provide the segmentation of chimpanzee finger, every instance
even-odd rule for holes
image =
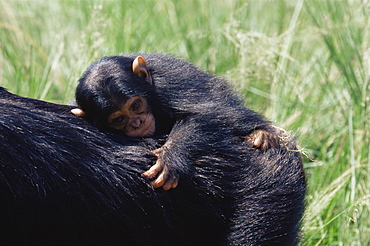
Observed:
[[[269,147],[269,142],[267,141],[261,141],[261,145],[259,147],[262,152],[265,152]]]
[[[255,139],[253,141],[253,146],[258,148],[261,147],[262,144],[263,146],[264,140],[263,136],[259,131],[258,134],[255,135]]]
[[[162,186],[163,190],[165,190],[166,191],[171,189],[172,187],[172,181],[167,181],[169,182],[164,182],[166,183]]]
[[[168,190],[176,188],[178,184],[178,177],[174,176],[172,177],[167,181],[165,183],[162,188],[167,191]]]
[[[165,179],[166,174],[167,173],[163,172],[157,177],[157,179],[152,182],[151,181],[151,185],[154,187],[152,188],[158,188],[162,186],[166,183],[166,177]]]
[[[177,178],[173,180],[172,184],[172,188],[176,188],[178,185],[179,178]]]
[[[157,163],[150,168],[150,169],[145,172],[141,174],[142,177],[150,179],[150,178],[154,178],[157,174],[163,170],[163,165],[161,165],[157,160]]]
[[[163,151],[163,149],[161,148],[159,148],[152,151],[152,152],[155,156],[160,157],[162,155]]]

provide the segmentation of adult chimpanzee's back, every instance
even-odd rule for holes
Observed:
[[[151,156],[146,149],[132,143],[118,144],[111,141],[108,137],[69,113],[70,107],[19,97],[11,94],[0,87],[0,245],[118,245],[125,244],[129,245],[146,244],[153,241],[159,244],[171,244],[173,235],[167,233],[170,227],[166,222],[167,218],[159,205],[157,196],[151,188],[145,184],[138,174],[140,169],[151,163]]]
[[[232,137],[223,139],[218,146],[205,145],[190,158],[194,168],[181,178],[178,188],[169,191],[155,190],[139,175],[150,167],[156,158],[149,152],[157,147],[158,139],[148,139],[142,142],[109,133],[102,132],[69,113],[71,107],[19,97],[0,88],[0,244],[5,245],[53,244],[70,245],[146,245],[150,244],[159,245],[290,245],[298,239],[300,221],[303,211],[305,183],[300,156],[294,150],[294,143],[287,142],[287,146],[271,149],[264,154],[247,144],[241,144]]]

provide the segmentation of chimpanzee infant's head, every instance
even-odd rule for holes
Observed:
[[[146,65],[146,61],[140,56],[136,57],[135,59],[121,56],[113,56],[111,57],[104,57],[100,60],[91,64],[80,79],[76,91],[76,98],[79,108],[71,111],[78,116],[84,116],[87,120],[100,127],[115,129],[130,137],[150,137],[155,133],[156,129],[155,111],[159,107],[151,75]]]

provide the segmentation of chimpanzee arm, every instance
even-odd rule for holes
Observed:
[[[288,135],[286,131],[283,129],[272,124],[274,123],[267,120],[261,115],[258,114],[252,110],[243,106],[227,107],[221,112],[225,112],[225,114],[221,116],[219,114],[218,118],[222,117],[224,121],[228,123],[233,128],[232,134],[239,136],[243,140],[250,142],[254,147],[258,148],[262,151],[266,151],[271,148],[278,147],[281,141],[285,139]]]
[[[156,164],[154,165],[146,172],[141,176],[148,178],[157,178],[152,182],[153,188],[163,187],[164,191],[177,187],[180,176],[192,174],[192,164],[198,155],[213,151],[218,142],[226,135],[229,139],[232,135],[228,127],[222,127],[222,123],[217,121],[213,116],[205,115],[199,115],[197,116],[191,116],[178,121],[173,127],[165,144],[160,148],[153,151],[153,152],[158,158]],[[237,137],[234,137],[235,141],[239,141]]]
[[[287,136],[285,130],[275,126],[271,123],[266,121],[264,124],[257,124],[255,129],[245,136],[235,135],[234,129],[230,127],[230,122],[211,113],[209,114],[195,115],[187,117],[177,122],[172,129],[166,142],[163,146],[153,151],[158,158],[156,163],[149,170],[142,174],[142,176],[150,179],[155,178],[151,183],[154,188],[162,187],[166,190],[177,187],[180,176],[185,175],[191,175],[192,171],[192,166],[198,154],[211,153],[216,152],[219,144],[227,138],[230,141],[241,142],[241,140],[245,140],[251,143],[255,147],[259,148],[263,151],[273,147],[278,147],[281,142]]]

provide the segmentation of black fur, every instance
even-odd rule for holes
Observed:
[[[154,159],[149,150],[156,148],[156,141],[148,139],[140,143],[120,136],[103,133],[69,112],[72,107],[53,104],[17,96],[0,89],[0,107],[2,112],[0,120],[0,245],[54,244],[67,245],[187,245],[222,244],[226,239],[229,228],[229,223],[234,206],[231,184],[237,179],[231,173],[238,165],[232,165],[233,159],[236,164],[239,157],[228,155],[197,157],[201,170],[195,170],[197,174],[188,179],[184,178],[183,182],[176,190],[165,192],[160,190],[154,191],[145,179],[141,178],[140,174],[151,166]],[[212,163],[212,170],[204,163]],[[216,148],[215,152],[228,150]],[[224,187],[219,185],[225,181]]]
[[[282,169],[287,169],[288,174],[293,170],[300,173],[301,164],[299,153],[287,151],[296,149],[295,144],[292,140],[281,141],[281,147],[264,153],[256,151],[241,140],[253,131],[260,129],[269,132],[274,132],[272,124],[260,115],[245,107],[243,102],[223,79],[209,74],[195,67],[191,64],[170,56],[154,54],[135,54],[127,56],[117,56],[105,57],[91,65],[85,72],[81,79],[76,91],[76,98],[79,105],[87,114],[87,119],[101,127],[106,127],[107,117],[120,106],[123,101],[132,96],[141,95],[148,99],[156,119],[157,130],[156,135],[169,134],[166,151],[162,153],[162,158],[169,171],[170,176],[180,176],[180,184],[183,178],[197,176],[196,171],[202,157],[218,158],[228,156],[222,161],[204,164],[209,168],[228,165],[232,171],[243,169],[245,173],[240,176],[232,172],[225,173],[225,181],[219,180],[221,189],[225,188],[228,173],[236,180],[241,177],[241,181],[232,180],[231,192],[238,190],[242,191],[237,204],[248,194],[246,187],[255,172],[269,173],[273,176]],[[299,223],[303,209],[303,197],[305,186],[304,181],[297,186],[300,192],[292,191],[301,199],[301,203],[294,204],[284,201],[281,206],[292,206],[296,209],[293,218],[285,218],[285,222],[290,225],[268,230],[254,242],[270,242],[271,238],[266,234],[271,234],[279,242],[286,242],[288,246],[296,239],[299,231]],[[132,63],[138,55],[144,56],[153,84],[149,84],[146,78],[137,76],[132,70]],[[232,232],[231,243],[237,235],[252,234],[245,229]],[[279,188],[284,185],[285,176],[282,180],[274,180]],[[241,213],[235,223],[244,223],[244,217]],[[269,186],[270,192],[279,194],[279,190],[275,190]],[[246,245],[252,242],[248,237],[244,237]],[[258,184],[257,188],[267,189],[263,184]],[[222,213],[234,213],[229,208]],[[276,202],[277,198],[273,198],[271,202]],[[267,209],[260,205],[259,209]],[[237,242],[245,242],[239,238]],[[266,170],[259,170],[262,166]],[[252,158],[255,154],[259,157]],[[283,193],[288,192],[283,188]]]
[[[109,115],[118,109],[127,98],[139,95],[147,99],[156,121],[156,130],[155,135],[169,134],[168,140],[166,144],[166,151],[160,154],[168,171],[168,179],[174,179],[189,174],[192,162],[187,159],[195,154],[190,152],[191,148],[204,153],[203,146],[208,144],[217,146],[222,139],[232,136],[242,139],[252,132],[258,129],[271,130],[273,125],[258,114],[244,106],[242,100],[233,92],[228,84],[222,79],[202,71],[191,64],[167,55],[150,54],[144,55],[148,69],[152,79],[152,84],[144,77],[140,77],[133,72],[132,64],[137,55],[104,57],[90,66],[85,72],[80,80],[76,90],[76,99],[79,106],[86,114],[86,119],[104,129],[110,129],[107,125]],[[175,129],[188,129],[185,131],[176,131],[172,127],[186,124]],[[176,155],[182,158],[175,158],[170,155]],[[212,139],[207,135],[216,135]],[[183,161],[170,161],[179,159]],[[219,133],[219,131],[225,132],[225,134]]]
[[[300,222],[304,207],[305,182],[301,160],[299,153],[288,150],[296,148],[293,142],[287,142],[288,146],[271,149],[264,154],[239,140],[232,128],[219,126],[226,123],[224,118],[220,119],[211,114],[196,115],[171,123],[172,133],[184,137],[188,147],[180,145],[168,157],[170,162],[178,163],[183,171],[180,184],[176,189],[165,192],[160,189],[154,191],[140,174],[149,168],[155,159],[149,151],[158,148],[164,141],[160,139],[147,139],[139,141],[100,131],[70,113],[71,107],[43,102],[17,96],[0,89],[0,207],[0,245],[56,244],[65,245],[238,245],[291,245],[298,241]],[[162,97],[160,103],[167,103]]]
[[[257,232],[261,237],[255,237],[249,229],[253,226],[241,226],[245,223],[244,210],[247,205],[242,202],[249,191],[245,186],[249,186],[255,172],[265,173],[263,177],[267,179],[282,169],[289,173],[293,171],[300,173],[301,166],[299,153],[287,151],[289,149],[296,150],[295,144],[290,138],[280,143],[285,146],[262,153],[255,150],[240,140],[255,130],[260,129],[273,132],[271,123],[258,114],[244,106],[244,101],[240,99],[223,79],[204,72],[189,63],[167,55],[150,54],[135,54],[127,56],[117,56],[105,57],[91,65],[85,72],[81,79],[76,91],[76,98],[79,105],[87,114],[90,121],[101,127],[106,127],[105,123],[109,114],[118,108],[124,100],[131,96],[140,95],[147,98],[156,118],[156,125],[162,128],[156,134],[168,133],[167,151],[162,153],[162,157],[169,170],[170,176],[180,176],[180,185],[184,177],[191,177],[205,171],[197,172],[198,165],[202,163],[199,158],[207,157],[216,158],[228,156],[225,160],[203,164],[208,168],[218,170],[217,164],[224,166],[229,166],[231,170],[225,174],[225,180],[212,179],[220,182],[219,186],[223,189],[226,183],[231,184],[230,192],[222,195],[230,198],[233,204],[243,205],[241,211],[236,211],[238,215],[233,228],[229,243],[236,241],[248,244],[258,244],[262,242],[284,242],[290,246],[297,238],[303,207],[304,181],[299,178],[298,193],[295,189],[288,197],[297,196],[295,201],[301,200],[296,205],[285,201],[278,206],[291,207],[287,210],[295,212],[288,215],[292,218],[285,218],[280,222],[288,224],[260,234],[262,229]],[[147,79],[136,75],[132,70],[132,62],[139,55],[145,58],[153,84],[148,83]],[[263,183],[258,183],[257,189],[269,190],[271,196],[275,191],[278,196],[271,199],[270,203],[277,202],[281,193],[270,186],[265,187]],[[279,173],[283,179],[274,178],[270,179],[279,187],[285,185],[283,173]],[[262,221],[267,218],[263,218],[259,220],[251,220],[250,223],[257,223],[264,228]],[[268,215],[277,211],[270,210],[260,205],[259,209],[265,210]],[[235,208],[222,210],[226,214],[233,214]],[[241,176],[235,175],[241,168],[245,173]],[[241,195],[236,201],[232,198]],[[244,234],[253,235],[250,238]],[[246,203],[251,202],[247,199]]]
[[[153,160],[147,150],[137,144],[126,141],[121,137],[123,145],[113,142],[105,135],[70,113],[70,107],[19,97],[0,89],[0,96],[0,221],[0,245],[64,245],[143,244],[151,242],[165,243],[164,237],[172,237],[160,231],[169,231],[169,224],[156,194],[139,175]]]
[[[107,117],[114,111],[129,97],[136,95],[141,95],[148,99],[161,131],[169,133],[174,123],[179,119],[196,114],[211,114],[233,126],[233,130],[236,135],[244,136],[257,129],[268,129],[271,123],[267,121],[260,115],[245,107],[243,102],[223,79],[204,72],[191,64],[173,57],[165,55],[153,54],[141,55],[146,59],[148,67],[153,79],[154,85],[152,86],[143,78],[135,75],[132,71],[132,62],[139,54],[127,56],[117,56],[105,57],[91,64],[82,77],[76,91],[76,99],[78,104],[87,114],[87,119],[100,126],[106,127]]]

